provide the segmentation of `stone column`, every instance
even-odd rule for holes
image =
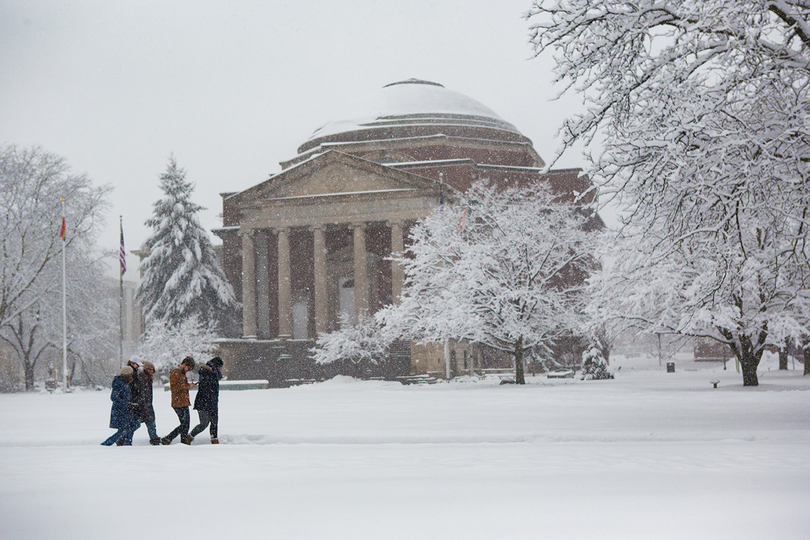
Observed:
[[[269,298],[270,294],[269,271],[269,254],[268,249],[269,235],[267,229],[256,232],[254,246],[256,254],[256,324],[258,336],[262,338],[269,338],[270,330],[270,315]]]
[[[368,267],[366,249],[366,223],[353,223],[354,233],[354,288],[356,320],[358,323],[369,314],[369,298]]]
[[[289,236],[289,228],[277,229],[278,243],[278,284],[279,338],[284,339],[292,339],[292,304],[291,281],[291,266]]]
[[[324,334],[328,331],[327,288],[327,250],[325,234],[323,226],[316,226],[312,228],[314,237],[313,239],[314,283],[315,321],[315,325],[316,335]]]
[[[243,314],[243,338],[248,339],[256,339],[257,335],[256,322],[256,298],[255,259],[254,230],[246,230],[241,233],[242,245],[242,292]]]
[[[391,265],[392,293],[392,298],[394,305],[400,304],[400,299],[404,283],[405,275],[402,264],[392,260]],[[402,222],[388,222],[391,229],[391,252],[393,257],[401,257],[404,253],[404,249],[403,226]]]

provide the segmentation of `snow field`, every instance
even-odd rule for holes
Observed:
[[[673,375],[646,360],[614,359],[612,367],[623,366],[613,381],[550,380],[537,376],[524,387],[498,386],[495,379],[416,387],[339,378],[315,385],[284,389],[221,392],[220,446],[209,445],[207,430],[190,446],[150,447],[144,426],[136,433],[133,448],[102,447],[98,444],[109,435],[109,391],[0,395],[0,498],[0,538],[95,538],[114,534],[119,538],[617,538],[806,538],[810,525],[810,465],[806,457],[810,434],[810,379],[796,371],[763,373],[758,389],[744,389],[734,368],[679,363]],[[158,431],[162,436],[177,424],[167,392],[155,391]],[[709,381],[719,378],[722,383],[714,390]]]

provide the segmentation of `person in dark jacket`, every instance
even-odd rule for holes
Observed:
[[[139,405],[137,412],[139,421],[145,424],[147,428],[151,445],[160,445],[160,438],[157,434],[154,408],[153,407],[153,379],[155,372],[155,368],[152,362],[144,360],[141,367],[136,373],[136,384],[138,391],[136,398]]]
[[[191,441],[210,424],[210,435],[212,444],[218,444],[218,411],[219,381],[222,377],[221,369],[223,362],[221,358],[215,357],[205,364],[200,366],[199,373],[198,392],[193,406],[198,412],[200,423],[190,432],[189,437]]]
[[[141,361],[137,356],[133,356],[130,360],[127,361],[126,365],[132,368],[133,372],[133,376],[129,382],[129,385],[131,393],[131,401],[133,404],[133,414],[136,420],[139,420],[140,414],[140,392],[137,380],[137,374],[140,366],[139,363]],[[116,445],[120,446],[124,444],[124,439],[122,436],[116,443]],[[141,423],[139,423],[135,430],[139,429]]]
[[[140,425],[133,414],[136,404],[132,402],[132,396],[130,384],[133,379],[133,370],[129,365],[122,367],[120,374],[113,379],[111,397],[112,404],[110,422],[110,427],[118,430],[101,445],[110,446],[122,439],[122,445],[131,445],[133,433]]]

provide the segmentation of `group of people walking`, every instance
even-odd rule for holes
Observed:
[[[218,411],[219,381],[222,377],[223,360],[216,356],[206,363],[199,366],[199,383],[188,382],[187,373],[195,369],[196,361],[188,355],[170,375],[171,406],[177,415],[180,423],[174,430],[162,438],[158,436],[153,405],[153,382],[156,368],[150,361],[141,361],[136,358],[131,359],[121,370],[120,374],[113,379],[111,395],[112,406],[110,421],[110,427],[118,430],[101,444],[106,446],[117,445],[131,445],[134,433],[143,422],[147,427],[151,445],[169,445],[179,434],[181,443],[189,445],[197,435],[210,426],[209,430],[212,444],[218,444]],[[189,432],[190,424],[190,404],[189,389],[198,388],[193,408],[198,411],[200,423]]]

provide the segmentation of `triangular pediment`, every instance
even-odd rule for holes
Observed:
[[[432,180],[366,160],[338,152],[331,151],[312,158],[234,196],[238,202],[247,202],[263,200],[276,200],[363,194],[429,191],[435,190],[438,186]]]

